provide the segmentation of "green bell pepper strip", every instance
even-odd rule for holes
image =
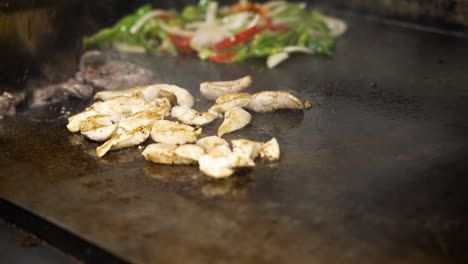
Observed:
[[[176,56],[178,55],[178,52],[176,47],[172,41],[167,34],[167,33],[161,30],[157,30],[156,33],[160,39],[161,38],[166,44],[167,42],[168,47],[168,51],[171,55]]]
[[[155,41],[160,44],[160,41],[155,37],[150,35],[154,35],[154,31],[158,30],[158,27],[157,22],[153,21],[149,21],[138,33],[138,39],[140,44],[144,46],[149,53],[153,55],[158,55],[160,54],[157,50],[155,46],[150,43],[150,41]]]
[[[198,7],[202,12],[206,12],[207,9],[211,1],[212,0],[200,0],[198,6]]]
[[[90,37],[85,37],[83,40],[83,48],[88,49],[94,46],[100,46],[100,47],[112,44],[113,38],[122,33],[127,32],[134,23],[145,14],[151,10],[151,5],[144,5],[138,9],[132,14],[126,16],[120,20],[113,26],[109,28],[105,28],[94,35]]]

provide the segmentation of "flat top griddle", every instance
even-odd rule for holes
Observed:
[[[252,124],[240,131],[227,135],[226,139],[245,138],[265,141],[274,136],[279,140],[283,155],[278,163],[259,162],[256,168],[240,171],[233,177],[223,180],[213,180],[200,173],[196,166],[164,166],[145,162],[138,147],[113,152],[101,160],[94,156],[96,144],[66,130],[66,118],[60,113],[62,106],[74,113],[82,110],[89,102],[72,101],[36,107],[0,121],[0,197],[28,210],[127,261],[134,263],[432,263],[464,263],[468,261],[468,196],[466,192],[468,169],[468,60],[468,40],[409,30],[348,17],[350,31],[338,42],[335,57],[296,56],[273,70],[266,70],[263,59],[240,64],[222,65],[205,62],[189,57],[160,57],[128,56],[130,60],[154,69],[160,81],[182,85],[199,97],[198,83],[209,80],[225,80],[251,74],[253,78],[252,92],[264,90],[289,90],[302,99],[312,101],[313,108],[304,112],[288,111],[254,115]],[[220,121],[206,127],[205,135],[214,134]],[[196,104],[202,110],[210,104],[202,100]]]

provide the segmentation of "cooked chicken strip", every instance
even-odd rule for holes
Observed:
[[[130,116],[136,113],[147,109],[154,106],[144,100],[133,97],[120,96],[108,100],[103,102],[96,102],[84,111],[68,118],[68,122],[67,128],[72,132],[78,132],[80,129],[80,123],[84,120],[90,116],[97,115],[108,115],[113,122],[119,122],[122,118]]]
[[[237,139],[231,141],[234,153],[238,153],[247,157],[251,159],[251,160],[255,160],[260,154],[260,152],[264,143],[243,139]]]
[[[207,136],[209,137],[204,137],[197,140],[196,144],[200,146],[208,153],[209,153],[214,149],[217,147],[222,146],[224,146],[228,148],[230,152],[229,145],[229,143],[225,140],[217,136]]]
[[[71,132],[76,132],[80,131],[81,127],[81,122],[87,119],[88,117],[98,115],[98,112],[97,112],[89,107],[84,111],[69,117],[68,120],[67,129]]]
[[[207,175],[214,178],[223,178],[231,176],[235,172],[235,168],[244,167],[251,167],[255,165],[253,161],[243,155],[236,153],[231,153],[227,155],[204,154],[199,160],[199,169]]]
[[[163,84],[156,84],[155,86],[159,88],[160,95],[167,98],[173,103],[177,103],[177,104],[182,106],[186,106],[190,108],[193,106],[194,102],[193,96],[185,89],[182,88],[175,85]]]
[[[218,136],[221,137],[225,134],[241,129],[250,123],[252,117],[251,117],[250,113],[249,113],[242,108],[240,107],[234,107],[226,112],[225,114],[225,118],[218,130]]]
[[[233,93],[237,93],[245,91],[251,85],[252,81],[251,76],[247,75],[247,76],[236,80],[230,81],[206,82],[200,84],[200,91],[202,95],[206,98],[210,100],[216,100],[220,96],[224,94]]]
[[[155,122],[157,120],[162,120],[164,119],[164,115],[159,113],[160,112],[156,111],[146,110],[147,111],[142,111],[131,116],[123,119],[118,123],[117,134],[121,134],[125,132],[129,132],[141,126],[152,126]]]
[[[150,103],[152,107],[148,110],[165,116],[169,116],[171,108],[172,107],[170,101],[166,98],[159,98],[155,99]]]
[[[218,178],[222,178],[231,176],[235,172],[235,168],[242,167],[251,167],[255,165],[252,159],[244,153],[231,151],[228,142],[221,138],[214,136],[207,137],[204,137],[197,141],[197,145],[202,146],[207,154],[203,155],[199,160],[199,169],[210,177]]]
[[[263,144],[263,145],[260,151],[260,155],[263,159],[264,158],[274,161],[275,160],[279,160],[280,158],[280,148],[277,140],[275,139],[277,138],[272,138],[271,140]]]
[[[116,97],[123,96],[129,97],[133,95],[135,91],[136,88],[131,88],[129,89],[109,91],[103,91],[97,92],[93,98],[95,100],[100,100],[105,101]]]
[[[139,112],[147,109],[151,107],[152,105],[144,100],[134,97],[119,96],[108,100],[103,102],[97,102],[92,105],[89,109],[93,110],[100,114],[106,114],[110,116],[113,121],[120,121],[122,118],[127,117]]]
[[[110,139],[96,149],[96,156],[100,157],[104,156],[108,151],[113,150],[125,148],[137,145],[142,143],[147,140],[150,134],[151,129],[150,125],[146,126],[141,126],[129,132],[126,131],[121,134],[115,136]]]
[[[157,120],[154,125],[151,131],[151,136],[154,141],[167,144],[177,145],[181,145],[187,143],[194,142],[197,140],[197,136],[202,132],[201,128],[196,129],[190,126],[171,121],[165,120]]]
[[[81,122],[80,125],[81,134],[85,135],[85,136],[94,141],[102,142],[108,140],[113,135],[117,128],[117,124],[113,123],[109,116],[105,115],[93,115],[95,116],[90,116]]]
[[[245,107],[248,109],[257,112],[269,112],[274,111],[280,109],[303,109],[302,102],[296,97],[292,95],[286,91],[265,91],[253,94],[251,102]]]
[[[235,172],[235,168],[232,165],[232,158],[229,156],[221,156],[203,155],[199,160],[199,168],[202,172],[211,177],[216,178],[225,178],[231,176]]]
[[[198,161],[198,160],[204,153],[203,149],[197,145],[191,144],[184,145],[180,146],[160,143],[148,145],[142,153],[146,160],[151,161],[155,163],[168,164],[192,164]]]
[[[207,111],[213,114],[217,114],[219,116],[223,116],[221,115],[230,109],[231,109],[235,107],[243,107],[247,105],[251,102],[253,96],[247,93],[237,93],[235,94],[225,94],[221,96],[216,99],[216,104],[211,107],[211,108]]]
[[[204,149],[201,147],[197,145],[193,144],[187,144],[179,146],[175,151],[174,151],[176,155],[180,156],[179,157],[195,161],[199,162],[198,161],[205,153]]]
[[[113,138],[117,142],[122,145],[121,141],[123,140],[127,142],[136,141],[142,140],[139,144],[144,142],[149,137],[149,133],[147,134],[136,134],[131,131],[138,131],[138,129],[142,129],[145,131],[149,130],[150,131],[152,127],[157,120],[161,120],[165,117],[160,112],[159,108],[154,108],[156,109],[142,111],[135,114],[129,117],[122,119],[118,124],[117,129]],[[125,148],[126,146],[122,146],[118,148]],[[128,146],[131,146],[135,144],[130,144]],[[123,134],[125,136],[119,136]],[[128,137],[132,138],[124,139]]]
[[[172,108],[171,112],[171,116],[188,125],[196,125],[200,126],[205,125],[211,122],[217,118],[217,115],[207,112],[199,112],[186,106],[176,106]]]
[[[160,97],[159,87],[156,85],[148,85],[146,86],[139,86],[132,88],[123,90],[107,91],[103,91],[99,92],[94,96],[94,100],[100,100],[104,101],[120,96],[126,96],[128,97],[135,96],[141,99],[143,99],[149,102],[153,101],[155,99]]]

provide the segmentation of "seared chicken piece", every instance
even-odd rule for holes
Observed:
[[[92,116],[88,116],[85,120],[81,121],[80,126],[81,133],[90,139],[94,141],[102,142],[108,140],[113,135],[117,128],[117,124],[113,123],[111,119],[108,115],[96,115]]]
[[[274,161],[275,160],[279,160],[280,158],[280,148],[276,138],[272,138],[271,140],[263,144],[263,145],[260,151],[260,155],[263,159],[264,158]]]
[[[119,122],[122,118],[130,116],[136,113],[147,109],[151,107],[152,105],[144,100],[133,97],[120,96],[108,100],[103,102],[96,102],[84,111],[68,118],[68,122],[67,128],[72,132],[78,132],[80,129],[80,123],[84,120],[90,116],[95,115],[108,115],[113,122]]]
[[[209,137],[204,137],[197,140],[196,144],[200,146],[208,153],[209,153],[214,149],[220,146],[224,146],[228,148],[230,152],[229,145],[229,143],[225,140],[217,136],[207,136]]]
[[[175,85],[163,84],[156,84],[155,86],[159,88],[160,95],[167,98],[173,103],[175,103],[182,106],[186,106],[190,108],[193,106],[194,102],[193,96],[185,89],[182,88]]]
[[[202,138],[197,141],[197,145],[202,146],[207,154],[203,155],[198,161],[200,170],[210,177],[219,178],[229,177],[234,173],[236,168],[243,167],[253,167],[255,164],[248,154],[243,153],[239,151],[234,152],[229,148],[229,144],[222,138],[214,136],[210,136]]]
[[[103,156],[107,152],[112,149],[119,149],[128,147],[140,144],[147,140],[150,134],[151,129],[156,121],[164,119],[164,111],[159,108],[153,108],[153,109],[141,111],[129,117],[122,119],[118,124],[116,132],[114,137],[113,137],[103,145],[97,149],[97,153],[99,157]]]
[[[237,93],[245,91],[251,85],[252,81],[251,76],[248,75],[242,78],[236,80],[230,81],[206,82],[200,84],[200,91],[202,95],[206,98],[210,100],[216,100],[220,96],[224,94],[233,93]]]
[[[230,149],[229,145],[220,145],[213,148],[208,151],[207,152],[206,150],[207,154],[217,156],[227,156],[232,154],[232,150]]]
[[[161,97],[160,90],[158,86],[156,85],[150,85],[146,86],[142,86],[135,90],[134,95],[135,97],[144,99],[149,102]]]
[[[90,107],[84,111],[69,117],[68,120],[67,129],[71,132],[76,132],[80,131],[81,127],[81,122],[87,119],[88,117],[98,115],[98,112],[93,109]]]
[[[137,88],[136,86],[135,88],[133,88],[121,90],[101,91],[96,93],[93,99],[96,100],[100,100],[104,101],[117,97],[122,96],[131,97],[134,93]]]
[[[236,168],[243,167],[252,167],[256,164],[250,159],[238,153],[232,153],[225,155],[217,155],[212,153],[203,155],[199,160],[199,169],[207,175],[214,178],[223,178],[231,176],[235,171]]]
[[[161,97],[160,94],[158,85],[148,85],[146,86],[139,86],[132,88],[123,90],[105,91],[101,91],[97,93],[94,97],[95,100],[101,99],[100,100],[104,101],[120,96],[125,96],[129,97],[134,96],[138,98],[146,100],[148,102],[150,102],[157,98]]]
[[[154,125],[151,131],[151,136],[154,141],[161,143],[176,145],[181,145],[187,143],[194,142],[197,140],[197,136],[202,132],[201,128],[196,129],[190,126],[171,121],[165,120],[157,120]]]
[[[206,154],[202,156],[199,160],[199,168],[202,172],[211,177],[216,178],[225,178],[230,176],[236,171],[233,165],[233,159],[229,156],[215,156]]]
[[[204,153],[204,149],[199,146],[192,144],[188,144],[180,146],[160,143],[148,145],[142,153],[146,160],[151,161],[155,163],[168,164],[191,164],[196,163],[199,159]]]
[[[200,170],[210,177],[217,178],[223,178],[231,176],[235,171],[236,168],[243,167],[251,167],[256,165],[253,160],[259,156],[272,160],[278,160],[280,156],[279,147],[278,143],[275,138],[265,143],[241,139],[231,141],[233,148],[232,153],[229,148],[220,141],[219,138],[211,137],[206,138],[203,138],[201,144],[209,147],[214,146],[213,148],[199,159],[199,166]],[[224,151],[217,151],[221,149],[224,149]],[[212,143],[220,143],[217,145]]]
[[[171,116],[188,125],[196,125],[200,126],[205,125],[211,122],[217,118],[217,115],[207,112],[203,112],[201,113],[197,111],[186,106],[176,106],[172,108],[171,112]]]
[[[231,141],[234,153],[238,153],[247,157],[251,159],[251,160],[255,160],[260,154],[260,152],[264,143],[243,139],[237,139]]]
[[[160,114],[164,116],[169,116],[171,108],[171,104],[167,98],[158,98],[151,101],[151,108],[148,110],[159,114]]]
[[[127,117],[121,120],[118,124],[117,130],[116,134],[121,134],[125,132],[129,132],[141,126],[152,126],[155,122],[156,120],[160,120],[164,119],[164,115],[159,113],[158,111],[145,110],[135,114],[129,117]]]
[[[249,113],[242,108],[240,107],[234,107],[226,112],[225,114],[225,118],[218,130],[218,136],[221,137],[225,134],[241,129],[250,123],[252,117],[251,117],[250,113]]]
[[[245,107],[248,109],[257,112],[269,112],[274,111],[280,109],[303,109],[302,102],[296,97],[292,95],[286,91],[265,91],[257,93],[252,95],[252,99],[250,103]]]
[[[213,114],[217,114],[219,116],[223,116],[221,115],[230,109],[236,107],[243,107],[247,105],[251,102],[253,96],[247,93],[237,93],[235,94],[225,94],[221,96],[216,99],[216,104],[211,107],[208,111],[209,112]]]
[[[105,114],[110,115],[113,121],[120,121],[122,118],[130,116],[141,111],[146,110],[152,106],[152,105],[144,100],[134,97],[130,97],[120,96],[108,100],[103,102],[95,102],[90,108],[101,114]]]
[[[133,130],[128,132],[126,131],[113,137],[100,146],[96,150],[96,156],[100,157],[104,156],[108,151],[113,150],[125,148],[137,145],[142,143],[148,139],[151,129],[151,125],[145,126],[140,126]]]
[[[150,102],[134,97],[118,96],[103,102],[97,102],[82,112],[69,118],[68,129],[73,132],[81,131],[82,134],[95,141],[106,141],[103,145],[97,148],[96,153],[98,157],[102,157],[110,150],[124,148],[142,143],[149,137],[151,129],[155,121],[163,119],[169,112],[171,106],[168,98],[155,99]]]
[[[197,145],[193,144],[186,144],[181,146],[180,146],[175,150],[175,154],[176,154],[180,157],[198,162],[198,161],[205,153],[204,149],[201,147]]]

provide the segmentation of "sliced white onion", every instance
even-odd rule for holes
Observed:
[[[342,20],[337,18],[326,16],[323,17],[325,23],[330,30],[330,34],[334,37],[337,37],[342,35],[347,29],[347,24]]]
[[[252,20],[250,22],[247,27],[248,28],[250,28],[256,25],[257,25],[258,21],[259,23],[260,17],[257,13]]]
[[[273,9],[272,7],[268,13],[269,16],[271,17],[276,15],[284,11],[285,9],[286,11],[287,5],[280,5],[276,7]]]
[[[195,33],[195,32],[187,30],[181,29],[182,28],[168,26],[168,25],[162,22],[160,22],[160,27],[165,31],[174,35],[186,37],[193,37]]]
[[[204,47],[212,45],[230,36],[231,34],[228,29],[224,25],[220,24],[207,24],[205,23],[198,28],[192,38],[191,37],[190,45],[192,48],[198,51],[202,50]]]
[[[196,29],[202,25],[206,24],[204,23],[206,22],[191,22],[193,23],[186,24],[185,27],[187,29]]]
[[[151,11],[150,11],[139,19],[137,21],[131,28],[130,31],[131,34],[136,34],[143,25],[151,19],[160,15],[163,14],[167,13],[167,12],[160,10],[153,10]]]
[[[273,54],[267,57],[267,67],[271,69],[272,68],[276,66],[285,60],[289,58],[289,54],[286,52],[282,52],[274,54]]]
[[[314,53],[314,51],[306,47],[302,46],[288,46],[284,48],[284,51],[290,53],[295,52],[299,52],[303,53],[312,54]]]
[[[114,47],[117,51],[125,53],[142,54],[146,52],[146,50],[143,46],[135,45],[131,45],[123,43],[113,43]]]
[[[249,14],[248,12],[240,12],[224,17],[222,20],[223,24],[224,24],[231,30],[235,30],[241,27],[245,23],[248,18]]]
[[[216,20],[216,13],[218,5],[218,3],[214,1],[212,2],[210,2],[207,9],[205,17],[205,20],[207,24],[211,24],[215,22]]]

